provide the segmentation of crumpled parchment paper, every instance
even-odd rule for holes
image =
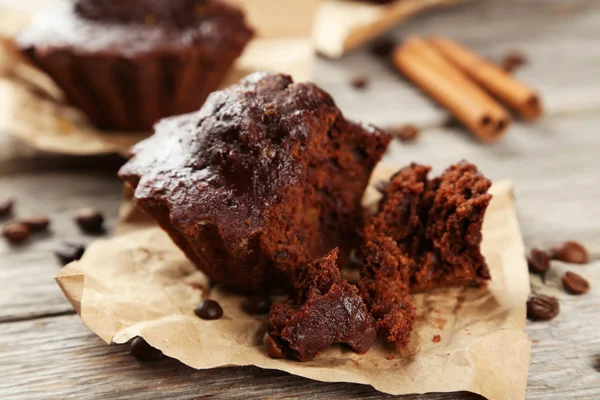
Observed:
[[[390,29],[402,21],[407,19],[414,15],[431,8],[458,4],[467,0],[398,0],[385,4],[377,4],[365,2],[358,0],[323,0],[319,6],[315,19],[315,24],[313,33],[317,49],[320,53],[332,58],[339,58],[349,51],[359,46]]]
[[[396,354],[393,349],[378,343],[364,356],[337,344],[312,361],[303,363],[269,358],[262,345],[262,337],[267,328],[267,316],[250,316],[241,311],[242,297],[218,288],[210,289],[206,277],[193,266],[163,232],[126,206],[122,208],[120,230],[126,233],[113,239],[97,241],[90,246],[82,259],[63,268],[56,278],[64,293],[89,328],[108,343],[124,343],[136,336],[141,336],[150,344],[193,368],[202,369],[238,365],[253,365],[263,368],[276,369],[320,381],[362,383],[389,394],[464,391],[478,393],[492,400],[524,399],[531,344],[524,332],[526,302],[529,292],[529,276],[524,255],[525,251],[516,216],[512,185],[509,181],[501,181],[492,186],[493,199],[485,217],[482,247],[490,268],[493,279],[487,289],[457,288],[443,289],[413,296],[419,313],[411,351],[407,354]],[[208,321],[198,319],[192,312],[203,298],[215,299],[223,306],[224,315],[220,320]],[[381,164],[376,170],[364,199],[365,207],[376,201],[378,194],[372,184],[389,177],[394,170]]]

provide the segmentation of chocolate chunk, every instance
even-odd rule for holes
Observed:
[[[94,208],[89,207],[87,208],[83,208],[79,210],[75,213],[74,218],[79,227],[85,232],[90,233],[99,233],[103,231],[103,227],[104,217],[102,213],[98,210]]]
[[[441,336],[439,335],[435,335],[432,340],[433,343],[439,343],[441,340]]]
[[[419,128],[413,125],[407,124],[392,130],[391,133],[402,141],[407,142],[413,141],[418,138],[420,132]]]
[[[54,249],[53,253],[60,261],[64,265],[68,264],[74,261],[81,259],[85,251],[85,245],[78,243],[67,241],[63,241],[59,246]]]
[[[359,76],[357,77],[356,77],[351,80],[351,84],[355,89],[362,90],[366,88],[369,84],[369,82],[367,78],[363,76]]]
[[[267,295],[259,293],[260,294],[254,294],[246,298],[242,304],[242,308],[244,312],[251,315],[260,314],[264,314],[268,313],[271,306],[271,300]]]
[[[532,274],[533,273],[539,274],[547,272],[550,267],[550,255],[546,252],[537,248],[533,248],[530,252],[530,254],[527,259],[529,270]]]
[[[157,361],[163,359],[164,355],[160,350],[153,347],[147,343],[144,339],[140,337],[135,337],[131,343],[130,347],[130,351],[132,355],[141,360],[148,361]]]
[[[223,314],[222,308],[218,302],[213,300],[204,300],[194,311],[197,316],[202,319],[208,320],[212,320],[221,318]]]
[[[567,241],[556,246],[552,249],[551,254],[552,259],[558,260],[569,263],[581,264],[585,264],[588,262],[589,258],[587,251],[582,245],[576,242],[572,241]]]
[[[9,242],[14,243],[19,243],[23,242],[28,239],[31,233],[30,228],[26,225],[22,223],[16,222],[11,222],[4,226],[3,231],[3,235]]]
[[[573,272],[568,271],[563,275],[562,280],[563,285],[566,291],[572,294],[578,295],[587,293],[589,290],[589,285],[588,281],[579,275]]]
[[[50,220],[46,217],[40,216],[38,217],[31,217],[17,220],[19,222],[28,226],[31,232],[39,232],[46,231],[50,224]]]
[[[299,266],[295,272],[294,287],[297,296],[292,300],[273,305],[270,312],[271,334],[285,346],[285,353],[298,361],[310,361],[334,343],[345,343],[359,353],[366,353],[373,344],[376,338],[375,322],[358,293],[356,287],[342,279],[337,264],[338,249],[336,248],[325,256],[311,263]]]
[[[550,320],[554,318],[559,314],[560,308],[559,303],[557,299],[553,297],[544,295],[532,295],[527,302],[527,316],[530,320],[539,321],[543,321]]]
[[[508,72],[513,72],[517,68],[527,63],[527,59],[525,55],[521,52],[516,50],[512,50],[504,56],[503,60],[501,63],[502,68]]]
[[[285,355],[283,347],[269,332],[266,332],[263,338],[263,342],[265,346],[267,352],[270,357],[276,359],[280,359],[285,358]]]
[[[0,217],[4,217],[9,215],[12,213],[12,209],[14,204],[14,200],[12,199],[7,199],[0,201]]]

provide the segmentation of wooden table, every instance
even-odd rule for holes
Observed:
[[[522,49],[531,60],[517,75],[540,90],[549,114],[536,124],[517,123],[503,141],[494,145],[481,145],[460,129],[440,127],[447,115],[365,50],[357,51],[340,61],[318,60],[314,79],[333,94],[346,115],[385,125],[414,122],[427,128],[415,144],[394,143],[386,159],[400,166],[412,161],[432,164],[437,171],[464,157],[474,162],[492,179],[512,178],[515,183],[519,217],[526,244],[544,248],[568,238],[580,241],[586,245],[593,261],[587,266],[568,266],[557,262],[545,288],[534,279],[534,288],[560,297],[562,313],[550,323],[528,323],[527,330],[533,343],[527,395],[529,399],[600,399],[600,292],[596,286],[600,281],[600,112],[600,3],[596,0],[487,0],[421,16],[400,27],[394,35],[438,33],[454,37],[493,59],[499,59],[508,49]],[[122,346],[107,346],[82,324],[52,279],[60,267],[50,251],[60,240],[81,238],[89,242],[95,238],[79,234],[70,217],[77,207],[91,205],[106,212],[108,229],[113,228],[121,195],[121,184],[114,174],[122,161],[116,157],[68,158],[36,153],[3,134],[0,141],[0,197],[13,196],[17,199],[17,216],[44,214],[52,217],[52,233],[35,239],[23,247],[10,247],[0,240],[0,399],[52,399],[241,398],[388,398],[369,387],[349,384],[328,384],[252,367],[195,371],[171,360],[155,363],[140,363]],[[588,277],[594,287],[589,294],[579,297],[566,295],[560,290],[559,275],[568,268]],[[478,397],[467,393],[406,396],[402,399],[469,399]],[[356,91],[347,84],[354,75],[367,74],[372,83],[367,91]]]

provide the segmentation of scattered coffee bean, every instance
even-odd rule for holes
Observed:
[[[42,232],[47,230],[50,224],[49,218],[41,216],[37,217],[31,217],[17,220],[21,223],[27,225],[32,232]]]
[[[74,261],[81,259],[85,251],[85,246],[79,243],[64,241],[59,246],[54,249],[54,254],[60,261],[64,266]]]
[[[367,78],[363,76],[359,76],[357,77],[356,77],[351,80],[351,84],[355,89],[362,90],[366,88],[369,84],[369,82]]]
[[[194,311],[197,316],[202,319],[209,320],[219,319],[223,314],[222,308],[218,302],[213,300],[204,300]]]
[[[419,135],[420,131],[417,127],[413,125],[407,124],[392,130],[392,133],[402,141],[405,142],[414,141]]]
[[[550,267],[550,255],[546,252],[537,248],[533,248],[530,252],[530,254],[527,259],[529,270],[532,273],[541,274],[546,272]]]
[[[587,251],[582,245],[576,242],[572,241],[567,241],[554,247],[551,252],[552,259],[558,260],[569,263],[581,264],[585,264],[588,262],[589,258]]]
[[[556,298],[544,295],[532,295],[527,302],[527,316],[530,320],[539,321],[543,321],[550,320],[554,318],[559,314],[560,308],[558,300]]]
[[[392,53],[396,46],[396,42],[390,37],[385,37],[378,40],[372,45],[370,50],[372,54],[378,57],[383,58],[389,58],[392,54]]]
[[[141,360],[148,361],[157,361],[163,359],[164,355],[160,350],[153,347],[147,343],[144,339],[140,337],[135,337],[131,343],[130,347],[130,351],[132,355]]]
[[[265,314],[269,312],[271,305],[271,300],[266,294],[258,293],[250,296],[246,298],[242,304],[242,310],[248,314],[252,315],[261,314]]]
[[[12,222],[5,225],[3,229],[3,235],[9,242],[14,243],[19,243],[23,242],[28,239],[31,233],[30,229],[27,225],[17,222]]]
[[[514,49],[505,55],[501,64],[502,68],[508,72],[512,72],[519,67],[523,66],[527,63],[527,59],[525,55],[521,52]]]
[[[9,215],[12,213],[12,209],[14,204],[14,200],[10,199],[7,199],[0,201],[0,217],[4,217]]]
[[[88,207],[90,208],[83,208],[79,210],[75,213],[74,218],[79,227],[85,232],[90,233],[97,233],[102,232],[103,228],[104,217],[102,213],[98,210],[94,208]]]
[[[589,284],[587,280],[579,275],[573,272],[568,271],[563,275],[562,280],[563,285],[566,291],[572,294],[578,295],[587,293],[589,290]]]
[[[282,346],[280,344],[269,332],[266,332],[263,338],[263,342],[265,346],[267,352],[270,357],[276,359],[280,359],[285,358],[285,353]]]

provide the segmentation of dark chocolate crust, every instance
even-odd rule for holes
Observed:
[[[35,19],[32,25],[17,36],[17,43],[23,53],[35,64],[52,77],[65,93],[69,102],[84,112],[96,126],[103,129],[134,131],[151,129],[153,124],[163,117],[191,112],[199,108],[210,93],[216,89],[253,34],[245,22],[241,10],[216,0],[197,2],[143,0],[119,2],[115,0],[104,2],[90,0],[62,6]],[[179,3],[192,8],[195,3],[203,3],[204,14],[184,13],[189,17],[182,17],[183,9],[171,8]],[[146,14],[144,21],[140,21],[142,11],[155,10],[155,14]]]
[[[120,170],[120,176],[134,186],[136,204],[153,216],[196,265],[218,283],[241,290],[250,291],[285,287],[297,265],[306,264],[339,245],[342,256],[357,244],[357,231],[362,224],[361,198],[374,167],[386,149],[391,137],[374,128],[347,121],[328,94],[312,83],[294,83],[288,75],[268,73],[254,73],[228,89],[213,93],[199,112],[164,120],[156,126],[154,136],[135,146],[132,159]]]
[[[360,251],[363,261],[359,286],[364,300],[376,320],[380,335],[400,347],[406,347],[415,317],[415,311],[409,296],[409,290],[414,292],[455,285],[482,286],[490,277],[488,268],[480,249],[483,218],[491,197],[487,192],[492,183],[482,175],[473,164],[462,162],[448,168],[440,177],[431,180],[427,177],[431,167],[413,164],[397,172],[385,188],[376,214],[366,223],[362,233],[363,241]]]
[[[304,266],[299,266],[295,271],[294,287],[296,291],[296,299],[273,305],[270,312],[271,336],[281,344],[288,357],[301,361],[309,361],[334,343],[345,343],[359,353],[366,353],[373,344],[376,338],[375,324],[355,286],[343,280],[336,264],[338,249],[334,249],[325,256]]]

